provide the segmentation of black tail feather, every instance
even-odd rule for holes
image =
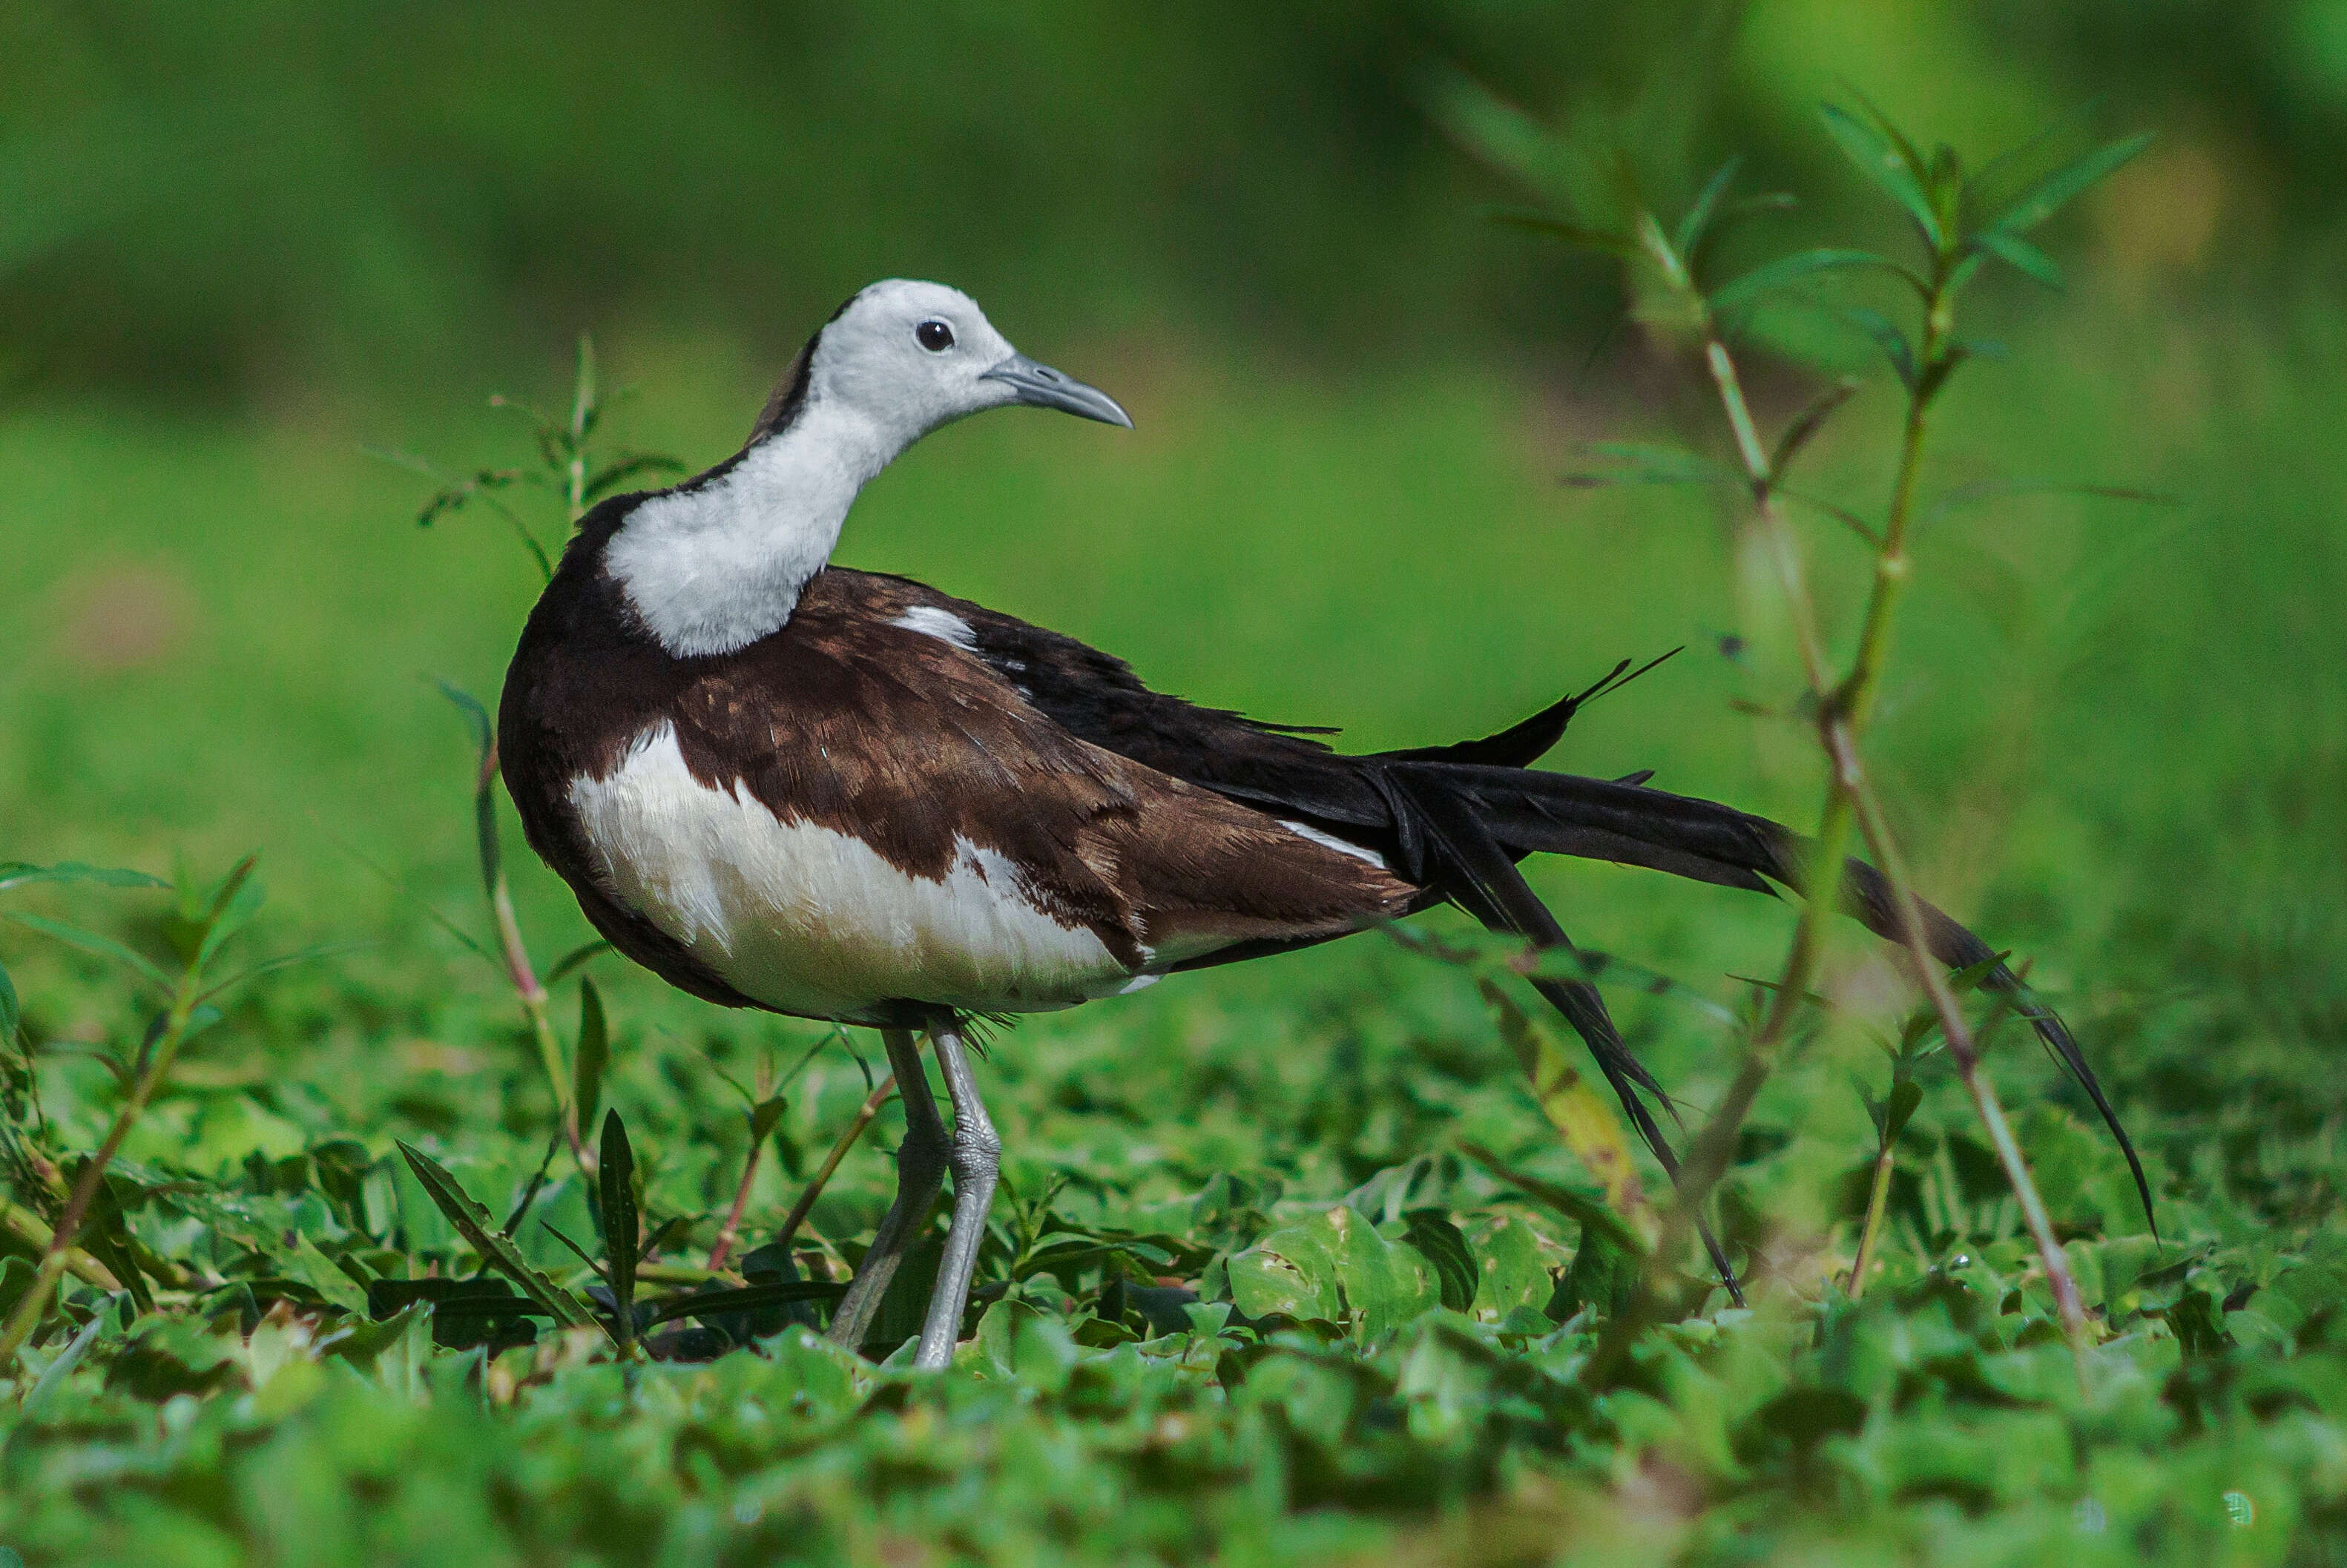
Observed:
[[[1594,700],[1627,685],[1684,651],[1676,647],[1633,671],[1629,659],[1621,660],[1607,674],[1580,692],[1563,698],[1530,717],[1490,736],[1452,744],[1383,753],[1384,760],[1528,768],[1556,744],[1579,710]]]
[[[1401,793],[1416,803],[1450,801],[1501,850],[1501,860],[1542,851],[1640,866],[1701,881],[1772,894],[1771,881],[1804,893],[1811,842],[1780,825],[1706,801],[1620,783],[1546,773],[1438,761],[1399,761],[1388,766]],[[2086,1094],[2117,1143],[2128,1165],[2147,1218],[2156,1225],[2152,1195],[2137,1153],[2067,1026],[2001,962],[1987,973],[1984,988],[2011,995],[2048,1049]],[[1877,869],[1853,858],[1846,861],[1840,896],[1843,909],[1888,941],[1903,942],[1890,884]],[[1980,938],[1927,902],[1920,902],[1931,953],[1952,968],[1975,968],[1997,956]]]
[[[1394,792],[1397,817],[1413,820],[1430,882],[1486,927],[1520,935],[1537,947],[1571,948],[1570,938],[1524,880],[1511,857],[1482,823],[1456,798],[1439,791],[1422,792],[1405,783]],[[1587,1046],[1638,1132],[1676,1187],[1680,1166],[1669,1143],[1640,1091],[1652,1094],[1677,1122],[1677,1112],[1659,1083],[1628,1049],[1595,986],[1587,980],[1542,978],[1531,983],[1565,1018]],[[1698,1216],[1697,1228],[1711,1263],[1736,1306],[1746,1305],[1740,1285],[1722,1246],[1709,1226]]]

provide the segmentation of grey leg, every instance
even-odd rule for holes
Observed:
[[[906,1132],[897,1154],[898,1191],[832,1321],[827,1338],[852,1349],[860,1347],[916,1227],[926,1220],[942,1185],[948,1151],[947,1137],[927,1079],[917,1040],[910,1030],[883,1030],[884,1042],[905,1110]]]
[[[929,1035],[953,1104],[956,1123],[948,1159],[954,1179],[954,1205],[950,1230],[917,1353],[916,1368],[942,1368],[950,1363],[969,1293],[971,1279],[998,1175],[1001,1144],[982,1103],[957,1021],[948,1018],[930,1027]]]

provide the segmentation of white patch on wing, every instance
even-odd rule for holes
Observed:
[[[807,822],[784,823],[740,785],[716,790],[696,780],[685,764],[672,727],[664,723],[641,736],[610,776],[574,778],[569,791],[604,886],[746,996],[792,1013],[852,1019],[885,1000],[909,999],[974,1010],[1017,1012],[1062,1008],[1127,987],[1134,979],[1092,931],[1064,926],[1023,897],[1016,867],[998,852],[960,841],[957,859],[942,879],[904,874],[860,839]]]
[[[892,620],[889,624],[939,639],[969,652],[978,652],[977,641],[972,628],[959,617],[940,608],[924,605],[915,607]]]
[[[1296,835],[1322,846],[1363,861],[1381,870],[1390,871],[1390,867],[1383,857],[1373,850],[1346,841],[1300,822],[1282,820],[1279,825]]]

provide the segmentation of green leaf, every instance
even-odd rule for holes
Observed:
[[[1486,212],[1487,220],[1499,225],[1563,241],[1572,247],[1627,258],[1637,249],[1627,237],[1577,224],[1535,210],[1514,209],[1493,209]]]
[[[394,1141],[416,1180],[438,1209],[486,1262],[510,1279],[528,1298],[545,1307],[564,1327],[595,1327],[600,1319],[579,1298],[530,1266],[511,1241],[494,1233],[489,1211],[471,1198],[449,1173],[419,1150],[403,1141]]]
[[[1594,442],[1585,448],[1594,455],[1622,465],[1621,469],[1573,472],[1563,477],[1567,484],[1587,487],[1622,483],[1708,484],[1741,481],[1741,472],[1728,466],[1678,448],[1656,444],[1626,442]]]
[[[753,1108],[749,1113],[751,1139],[753,1147],[764,1141],[774,1130],[787,1108],[787,1098],[777,1095],[759,1103]]]
[[[500,846],[495,803],[496,748],[494,722],[484,705],[474,696],[443,679],[435,684],[466,718],[473,733],[480,762],[475,793],[475,809],[477,846],[484,891],[494,905],[502,876]]]
[[[361,940],[316,944],[259,961],[208,987],[201,994],[201,999],[209,1000],[269,973],[343,953],[357,951],[374,945]]]
[[[2017,235],[1991,228],[1973,236],[1970,243],[1975,248],[1997,258],[2047,288],[2058,291],[2065,287],[2064,276],[2058,265],[2043,251]]]
[[[1234,1300],[1241,1312],[1256,1318],[1277,1315],[1306,1320],[1340,1321],[1343,1308],[1338,1288],[1336,1238],[1325,1214],[1273,1232],[1256,1244],[1227,1259],[1226,1271]]]
[[[169,883],[147,874],[132,870],[97,866],[77,862],[63,862],[45,866],[24,862],[0,861],[0,892],[35,884],[85,882],[117,887],[169,887]]]
[[[847,1286],[815,1280],[793,1280],[773,1284],[726,1289],[670,1298],[658,1303],[648,1316],[646,1327],[652,1327],[682,1317],[756,1311],[806,1301],[835,1301],[846,1293]]]
[[[578,1123],[582,1127],[593,1126],[609,1059],[609,1040],[606,1015],[598,989],[589,978],[580,977],[580,1011],[574,1065],[573,1103],[577,1108]]]
[[[202,933],[191,967],[200,974],[221,948],[251,921],[261,907],[265,896],[261,886],[252,878],[258,855],[247,855],[226,876],[215,892],[203,919]]]
[[[1445,1210],[1421,1207],[1404,1214],[1408,1244],[1422,1254],[1435,1271],[1442,1307],[1464,1313],[1473,1305],[1480,1276],[1477,1264],[1462,1233]]]
[[[110,1302],[108,1307],[99,1310],[85,1324],[67,1346],[42,1372],[22,1401],[17,1412],[19,1419],[33,1416],[54,1392],[65,1383],[103,1331],[113,1314]]]
[[[5,965],[0,965],[0,1046],[15,1040],[21,1022],[21,1006],[20,999]]]
[[[1715,173],[1684,214],[1673,233],[1672,244],[1678,256],[1689,265],[1709,230],[1721,200],[1744,162],[1739,154],[1729,158]]]
[[[1715,314],[1727,315],[1758,303],[1768,295],[1793,284],[1833,271],[1874,270],[1889,272],[1917,291],[1921,297],[1929,298],[1929,285],[1903,264],[1875,252],[1850,249],[1824,248],[1797,252],[1763,264],[1710,292],[1709,304]]]
[[[296,1233],[293,1247],[279,1258],[288,1276],[313,1289],[330,1304],[349,1313],[366,1315],[369,1306],[368,1294],[352,1276],[324,1255],[306,1234]]]
[[[1856,378],[1843,377],[1820,391],[1788,425],[1779,437],[1770,461],[1769,474],[1773,479],[1780,478],[1808,443],[1819,433],[1830,416],[1863,386]]]
[[[572,973],[597,958],[616,950],[609,941],[598,939],[581,945],[559,958],[547,973],[542,983],[550,991]]]
[[[1413,1247],[1390,1242],[1368,1218],[1347,1205],[1331,1209],[1323,1216],[1335,1240],[1338,1281],[1351,1317],[1350,1330],[1364,1341],[1382,1339],[1440,1303],[1440,1278],[1432,1264]]]
[[[1889,360],[1903,385],[1911,395],[1918,384],[1919,374],[1914,352],[1903,331],[1881,312],[1863,307],[1843,309],[1840,314],[1871,338]]]
[[[1924,170],[1911,144],[1869,107],[1865,120],[1830,103],[1820,109],[1829,133],[1854,164],[1908,212],[1934,252],[1945,249],[1944,231],[1923,185]]]
[[[608,1271],[607,1282],[615,1300],[614,1315],[620,1346],[624,1351],[633,1345],[635,1335],[632,1313],[640,1239],[641,1221],[633,1185],[634,1169],[632,1151],[621,1119],[615,1109],[606,1113],[600,1133],[598,1170]]]
[[[1524,1071],[1533,1100],[1583,1168],[1601,1184],[1611,1210],[1631,1223],[1645,1213],[1645,1204],[1626,1136],[1613,1105],[1579,1075],[1563,1050],[1542,1025],[1530,1018],[1498,984],[1484,979],[1478,987],[1496,1015],[1499,1030]]]
[[[111,938],[43,917],[14,912],[6,918],[51,938],[124,966],[168,995],[177,988],[173,978],[151,960]]]
[[[2148,132],[2103,146],[2043,178],[2015,199],[1992,223],[1991,230],[2007,236],[2017,236],[2038,225],[2075,198],[2140,154],[2155,138]]]
[[[2152,505],[2176,505],[2175,496],[2128,487],[2049,480],[2002,479],[1979,481],[1959,487],[1940,498],[1919,517],[1916,527],[1926,528],[1953,512],[1990,500],[2028,495],[2067,495],[2130,501]]]
[[[1893,1082],[1890,1093],[1881,1106],[1878,1120],[1878,1130],[1881,1143],[1887,1146],[1897,1141],[1922,1102],[1921,1084],[1912,1077],[1900,1077]]]

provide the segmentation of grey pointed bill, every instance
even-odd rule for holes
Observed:
[[[1020,404],[1055,409],[1131,429],[1133,422],[1124,409],[1108,395],[1022,354],[1014,354],[981,374],[979,379],[1001,382],[1012,389]]]

